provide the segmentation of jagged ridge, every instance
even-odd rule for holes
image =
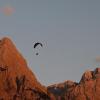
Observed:
[[[93,71],[86,71],[83,75],[79,83],[74,82],[70,81],[67,81],[62,83],[56,84],[49,86],[48,87],[48,91],[54,94],[54,95],[56,99],[57,100],[100,100],[100,68],[97,68]]]

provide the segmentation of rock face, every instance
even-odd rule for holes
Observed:
[[[12,42],[9,38],[2,38],[4,39],[0,40],[0,100],[100,100],[100,68],[97,68],[93,71],[86,71],[83,75],[79,83],[74,82],[70,81],[69,80],[62,83],[56,84],[46,87],[40,84],[37,80],[35,76],[30,70],[25,60],[18,51]]]
[[[56,100],[100,100],[100,68],[97,68],[93,71],[86,71],[83,75],[79,83],[76,83],[71,81],[67,81],[63,83],[51,85],[52,86],[48,86],[48,91],[52,93],[53,93],[54,97],[55,95]]]
[[[4,39],[0,40],[0,100],[51,100],[49,96],[49,93],[47,93],[47,89],[38,82],[35,76],[30,70],[27,65],[26,61],[25,60],[18,51],[12,42],[9,38],[2,38]]]

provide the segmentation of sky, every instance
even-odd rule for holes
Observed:
[[[31,69],[36,76],[37,79],[44,85],[49,85],[62,82],[66,80],[70,80],[74,81],[79,82],[84,71],[89,70],[93,70],[97,67],[99,67],[99,63],[95,62],[96,56],[100,56],[100,0],[0,0],[0,38],[6,36],[10,37],[16,46],[18,50],[19,50],[26,60],[30,69]],[[33,46],[35,42],[40,42],[43,44],[43,48],[39,46],[37,49],[34,49]],[[8,4],[10,8],[13,8],[8,13],[3,10],[1,11],[2,7],[4,9]],[[38,53],[39,51],[39,56],[35,55],[37,51]]]

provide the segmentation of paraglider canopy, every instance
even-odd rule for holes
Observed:
[[[34,44],[34,48],[36,48],[39,44],[42,48],[43,47],[42,43],[37,42],[37,43]]]

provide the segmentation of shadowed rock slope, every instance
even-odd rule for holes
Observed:
[[[25,60],[18,51],[10,39],[5,37],[1,40],[0,41],[0,100],[51,100],[49,96],[51,94],[47,93],[47,89],[38,82],[35,76],[30,70],[27,65],[26,61]]]
[[[79,83],[74,82],[70,81],[67,81],[63,83],[56,84],[49,86],[48,87],[48,91],[52,93],[53,93],[56,98],[56,100],[100,100],[100,68],[97,68],[93,71],[86,71],[83,75]]]

